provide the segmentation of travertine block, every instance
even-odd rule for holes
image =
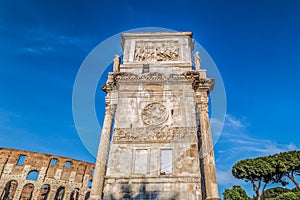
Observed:
[[[85,200],[89,195],[90,189],[87,185],[88,181],[92,176],[92,169],[94,168],[94,164],[58,156],[19,150],[0,148],[0,162],[1,160],[0,171],[0,199],[27,199],[42,200],[48,197],[47,199],[54,199],[60,187],[64,187],[64,192],[63,199],[69,199],[76,194],[72,191],[78,190],[78,200]],[[85,179],[74,179],[78,172],[85,176]],[[70,161],[72,166],[68,169],[65,168],[65,162]],[[24,162],[21,164],[19,160],[20,156],[25,156]],[[55,165],[50,161],[54,158],[57,160]],[[31,173],[36,173],[33,177]],[[28,180],[33,178],[37,180]]]

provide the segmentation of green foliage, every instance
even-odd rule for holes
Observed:
[[[268,183],[273,182],[271,183],[276,183],[282,179],[277,179],[276,173],[276,169],[271,163],[273,162],[270,157],[260,157],[258,158],[242,160],[235,164],[232,169],[232,173],[234,177],[238,178],[251,183],[256,194],[256,199],[260,200],[265,187],[266,187]]]
[[[270,200],[299,200],[300,198],[300,194],[298,191],[297,193],[293,192],[287,192],[285,193],[280,195],[274,198],[267,199]]]
[[[238,162],[234,165],[232,169],[232,173],[234,177],[251,183],[256,194],[256,199],[260,200],[264,191],[265,187],[270,183],[280,183],[284,186],[288,184],[286,178],[290,179],[295,185],[298,191],[300,190],[300,187],[295,177],[295,176],[300,175],[300,151],[289,151],[280,153],[270,156],[265,156],[252,159],[248,159],[242,160]]]
[[[275,174],[276,170],[269,162],[267,157],[258,157],[260,158],[248,159],[240,161],[236,164],[233,166],[232,171],[233,176],[239,179],[245,180],[246,182],[259,181],[266,182],[270,182]]]
[[[224,194],[223,192],[224,200],[250,200],[250,197],[248,197],[244,189],[243,189],[239,186],[234,185],[232,189],[225,189]]]
[[[288,152],[282,152],[278,154],[273,155],[273,157],[277,160],[278,164],[278,172],[282,172],[284,173],[290,171],[298,172],[299,174],[300,166],[300,151],[290,151]]]
[[[267,190],[266,189],[262,195],[262,200],[269,200],[270,198],[274,198],[279,196],[280,195],[291,191],[290,189],[281,187],[274,187],[276,188],[271,188]]]
[[[281,178],[282,179],[284,179],[284,177],[288,177],[296,186],[300,191],[300,187],[298,183],[295,179],[295,175],[299,175],[300,173],[300,151],[290,151],[288,152],[282,152],[278,154],[273,155],[272,157],[275,163],[274,164],[276,167],[277,176]]]

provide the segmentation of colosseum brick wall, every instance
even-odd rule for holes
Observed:
[[[0,148],[0,200],[44,200],[48,199],[55,200],[86,200],[89,196],[93,170],[94,168],[94,164],[86,162],[58,156],[19,150],[3,148]]]

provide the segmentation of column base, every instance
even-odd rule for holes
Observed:
[[[102,200],[101,196],[91,196],[90,195],[89,200]]]

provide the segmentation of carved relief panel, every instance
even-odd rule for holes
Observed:
[[[159,103],[151,103],[144,107],[143,111],[142,112],[142,118],[143,122],[147,125],[159,125],[163,123],[167,120],[168,114],[167,110],[165,106]]]
[[[149,62],[162,61],[178,61],[179,59],[179,45],[178,41],[174,41],[168,40],[170,41],[137,41],[135,45],[134,60],[135,61],[141,62],[145,61]]]
[[[164,142],[193,141],[197,140],[197,134],[196,136],[197,128],[187,128],[173,127],[173,128],[166,126],[156,126],[158,127],[137,128],[133,129],[129,128],[128,129],[122,128],[114,128],[113,142],[146,142],[144,141],[151,142]]]

